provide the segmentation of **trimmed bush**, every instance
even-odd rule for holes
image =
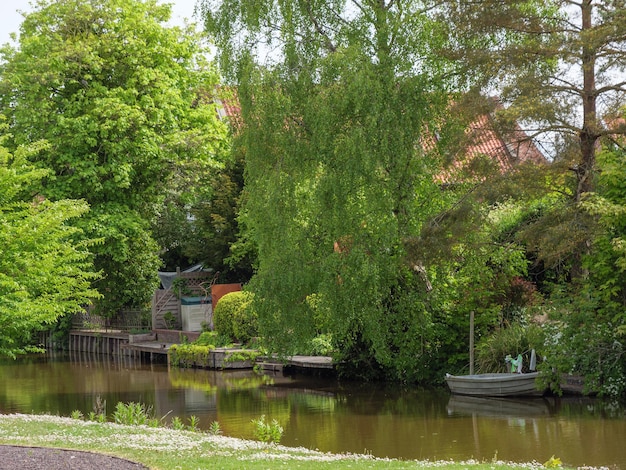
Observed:
[[[253,293],[243,291],[228,293],[220,299],[213,313],[213,322],[215,330],[221,335],[225,336],[243,343],[248,343],[253,337],[258,336],[258,326],[257,315],[252,306]]]

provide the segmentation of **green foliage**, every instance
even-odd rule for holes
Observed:
[[[221,335],[239,341],[244,344],[249,342],[252,338],[258,336],[257,316],[252,302],[253,294],[246,291],[228,293],[220,299],[213,313],[213,321],[215,330]]]
[[[528,371],[528,367],[530,363],[531,350],[535,349],[538,359],[544,354],[544,334],[540,326],[533,324],[529,325],[525,325],[521,323],[514,323],[514,324],[497,329],[492,333],[487,336],[480,339],[476,346],[476,362],[477,372],[481,373],[500,372],[506,372],[510,371],[510,367],[505,362],[505,357],[509,355],[516,358],[520,353],[523,357],[524,371]]]
[[[94,262],[104,275],[94,286],[104,296],[96,305],[99,313],[105,316],[112,314],[124,306],[133,307],[145,307],[149,302],[154,290],[158,285],[158,280],[155,276],[161,263],[158,254],[159,248],[152,236],[149,225],[140,213],[123,204],[104,203],[92,208],[91,216],[78,224],[89,236],[98,237],[102,242],[93,248],[95,255]]]
[[[246,188],[238,221],[258,249],[257,270],[250,284],[262,334],[279,353],[288,354],[304,349],[317,334],[330,332],[341,360],[363,357],[363,370],[384,370],[389,377],[411,381],[426,370],[432,339],[432,324],[424,305],[426,293],[422,277],[407,263],[403,243],[438,207],[439,188],[432,179],[436,161],[421,146],[427,128],[442,130],[440,116],[450,95],[442,79],[448,66],[429,50],[442,38],[440,29],[414,3],[390,8],[378,2],[359,2],[355,9],[342,2],[322,2],[310,11],[290,1],[262,6],[240,2],[206,2],[206,26],[216,36],[225,76],[236,78],[244,123],[236,145],[246,150]],[[254,62],[242,37],[257,44],[277,36],[268,25],[281,24],[280,40],[280,59],[270,67]],[[321,325],[306,298],[318,294],[325,319]]]
[[[106,414],[98,414],[94,411],[90,411],[87,416],[87,419],[94,422],[103,423],[107,422],[107,418]]]
[[[320,334],[312,339],[310,342],[310,346],[307,350],[303,351],[303,354],[317,356],[332,356],[334,349],[333,341],[331,334]]]
[[[427,273],[433,285],[425,308],[431,315],[433,326],[433,336],[438,342],[438,347],[430,351],[431,364],[428,370],[433,374],[424,378],[435,381],[451,370],[467,370],[469,345],[469,321],[471,312],[475,313],[475,338],[487,337],[497,328],[502,328],[523,318],[529,307],[541,301],[534,284],[526,280],[529,262],[524,246],[516,241],[516,235],[526,219],[528,211],[526,201],[507,196],[504,201],[492,201],[495,194],[487,195],[489,188],[478,189],[468,196],[463,189],[449,191],[453,197],[450,208],[440,213],[422,229],[419,237],[406,241],[411,259],[432,267]],[[495,359],[494,366],[499,368],[507,351],[501,358]],[[497,184],[499,178],[495,177],[490,180]]]
[[[168,352],[170,364],[176,367],[209,367],[210,363],[210,352],[215,349],[215,346],[211,345],[206,346],[193,344],[175,344],[170,347],[169,354]]]
[[[625,274],[623,242],[626,237],[626,218],[624,208],[626,201],[626,190],[623,175],[626,170],[626,160],[624,151],[615,145],[604,148],[598,159],[598,166],[602,170],[597,179],[597,191],[583,196],[580,207],[588,218],[596,222],[588,233],[593,235],[593,242],[583,258],[586,275],[583,282],[555,285],[552,290],[549,317],[554,323],[548,359],[549,367],[557,372],[583,376],[586,392],[624,399],[626,395],[626,369],[624,341],[624,332],[626,323],[625,306],[626,278]]]
[[[584,377],[585,393],[597,393],[603,396],[622,399],[626,396],[626,364],[624,360],[626,353],[622,334],[619,329],[619,325],[623,325],[623,308],[615,310],[613,305],[605,305],[601,294],[591,284],[579,292],[573,289],[553,292],[552,300],[552,308],[549,312],[549,317],[554,323],[553,331],[549,338],[549,353],[547,365],[558,373],[571,374]],[[558,389],[559,384],[552,384]]]
[[[211,359],[211,352],[217,347],[213,345],[201,345],[194,342],[189,344],[175,344],[170,347],[169,354],[169,360],[170,364],[176,367],[185,367],[189,368],[194,367],[214,367],[214,363]],[[226,351],[224,358],[224,363],[245,362],[253,362],[260,353],[255,350],[239,350],[235,351]]]
[[[187,428],[191,431],[195,431],[195,432],[199,431],[199,419],[196,415],[191,415],[189,418],[189,424]]]
[[[170,311],[169,311],[164,314],[163,318],[167,329],[171,329],[175,328],[176,324],[176,316]]]
[[[222,431],[220,425],[218,421],[212,421],[209,428],[209,433],[214,436],[223,434],[222,433]]]
[[[472,78],[476,88],[497,94],[504,105],[493,111],[494,120],[503,134],[513,135],[521,122],[533,122],[533,135],[540,143],[546,135],[554,144],[546,148],[553,163],[545,173],[558,176],[550,184],[563,201],[549,210],[530,230],[536,239],[543,241],[541,249],[553,262],[560,261],[574,278],[584,276],[580,262],[593,236],[594,223],[578,204],[595,186],[599,169],[597,162],[601,139],[608,134],[625,136],[626,129],[616,121],[624,104],[624,85],[621,79],[621,65],[626,58],[624,50],[610,46],[616,41],[621,43],[626,32],[626,23],[622,21],[623,4],[614,2],[579,2],[574,4],[564,1],[507,0],[496,2],[486,0],[474,2],[445,1],[441,3],[440,16],[449,24],[451,43],[445,53],[453,56]]]
[[[176,344],[172,345],[169,351],[169,360],[171,365],[178,367],[211,367],[210,354],[216,347],[227,347],[232,345],[232,340],[216,331],[207,331],[202,333],[194,343]],[[253,351],[245,352],[227,354],[225,359],[227,362],[246,361],[253,361],[259,353]]]
[[[240,351],[235,351],[227,353],[224,361],[228,363],[243,362],[254,362],[260,354],[258,351],[252,350],[238,350]]]
[[[279,443],[282,437],[284,430],[275,418],[270,422],[266,421],[265,415],[262,415],[260,418],[251,420],[254,427],[254,436],[259,440],[266,443]]]
[[[172,282],[172,289],[176,295],[179,299],[184,296],[191,296],[192,292],[188,284],[187,279],[178,277]]]
[[[225,295],[218,303],[213,312],[213,325],[215,330],[218,334],[228,338],[232,341],[235,337],[234,332],[232,318],[234,314],[234,308],[239,307],[240,301],[231,307],[227,298],[225,303],[222,301],[229,296]]]
[[[546,468],[562,468],[562,463],[560,458],[556,458],[553,454],[550,459],[549,459],[542,465]]]
[[[87,214],[88,208],[84,201],[63,200],[52,202],[40,196],[37,189],[49,172],[37,169],[27,160],[46,146],[39,144],[19,148],[11,155],[2,145],[6,139],[2,135],[0,144],[0,356],[13,356],[40,349],[34,347],[37,332],[49,328],[60,318],[80,311],[99,295],[89,284],[99,277],[93,270],[89,249],[93,247],[93,242],[84,238],[80,230],[72,226],[72,222]],[[7,130],[2,126],[0,132]]]
[[[171,425],[172,429],[179,430],[183,430],[185,429],[185,425],[180,417],[176,416],[171,420],[170,427]]]
[[[131,402],[127,403],[118,402],[113,415],[113,419],[115,423],[127,425],[149,425],[153,427],[159,423],[153,416],[153,412],[151,407],[149,407],[142,403]]]
[[[192,344],[203,346],[220,347],[226,347],[232,345],[231,339],[225,336],[221,335],[216,331],[203,331],[200,335]]]
[[[581,204],[590,215],[598,220],[599,229],[596,233],[593,253],[587,258],[585,267],[590,271],[592,281],[600,291],[595,295],[600,295],[605,305],[605,309],[610,310],[617,314],[621,310],[625,303],[623,299],[626,292],[626,210],[626,186],[623,176],[626,169],[626,152],[616,146],[612,148],[605,148],[598,158],[598,164],[601,169],[601,173],[597,179],[598,189],[595,193],[586,195]],[[626,315],[622,314],[616,320],[618,324],[626,323]]]
[[[251,300],[251,295],[250,300],[240,306],[240,308],[236,309],[232,318],[233,324],[234,337],[243,344],[248,344],[255,338],[259,336],[257,313]]]
[[[37,167],[50,171],[39,191],[50,200],[83,199],[92,210],[75,224],[83,230],[85,238],[99,239],[100,243],[91,247],[96,268],[105,274],[96,286],[103,297],[98,305],[104,314],[115,314],[120,308],[143,306],[158,283],[159,251],[153,232],[164,201],[174,193],[178,196],[191,186],[188,174],[205,175],[225,148],[226,128],[218,119],[210,99],[199,92],[214,88],[218,76],[206,60],[201,37],[190,27],[184,29],[166,26],[170,13],[170,6],[157,4],[156,0],[99,0],[91,2],[70,0],[38,3],[22,23],[18,48],[4,47],[1,52],[0,108],[9,116],[12,145],[26,144],[33,140],[45,139],[48,145],[30,159]]]
[[[239,212],[244,186],[244,153],[239,149],[234,149],[231,153],[231,158],[227,159],[223,168],[218,169],[210,175],[210,179],[201,183],[211,186],[204,192],[208,193],[195,204],[185,207],[185,216],[190,212],[193,217],[193,224],[186,224],[187,242],[180,250],[191,259],[199,260],[219,273],[220,282],[234,282],[247,283],[252,275],[256,252],[243,240],[237,217]],[[221,99],[229,104],[237,98],[223,88]]]
[[[292,1],[265,4],[202,1],[208,31],[215,35],[225,76],[238,86],[244,124],[236,138],[236,148],[245,150],[245,182],[238,222],[259,253],[255,274],[250,283],[262,335],[274,350],[287,355],[308,348],[317,335],[332,333],[333,349],[346,374],[403,381],[436,381],[446,369],[466,366],[469,313],[475,311],[477,337],[488,338],[492,365],[502,350],[531,340],[503,328],[520,321],[549,294],[550,282],[592,281],[576,293],[576,316],[581,322],[566,329],[571,338],[550,345],[563,351],[545,351],[549,357],[576,357],[577,368],[587,370],[610,350],[610,374],[618,379],[624,318],[623,297],[626,237],[621,233],[623,168],[607,166],[614,190],[595,200],[584,195],[598,183],[595,160],[598,140],[607,130],[598,120],[595,99],[624,87],[611,82],[620,72],[601,77],[594,62],[607,49],[606,69],[625,62],[623,50],[607,46],[624,36],[619,6],[581,2],[579,12],[561,2],[515,1],[439,2],[437,8],[421,10],[422,2],[352,2],[318,2],[312,10]],[[510,138],[517,136],[522,118],[531,118],[539,131],[562,132],[553,165],[517,168],[505,176],[494,173],[495,164],[488,157],[475,160],[459,182],[438,186],[442,160],[450,161],[467,141],[465,125],[477,116],[493,116],[497,129]],[[591,312],[605,324],[599,338],[586,337],[574,345],[576,329],[595,322]],[[588,78],[564,87],[561,63],[576,63]],[[271,66],[258,61],[249,45],[263,44],[278,51]],[[588,364],[571,350],[587,341],[597,345]],[[477,97],[476,89],[492,91],[495,85],[506,106]],[[582,118],[573,111],[571,96],[587,97]],[[557,34],[583,19],[584,23],[573,34]],[[601,220],[606,233],[598,235],[597,219]],[[594,85],[607,78],[606,88]]]

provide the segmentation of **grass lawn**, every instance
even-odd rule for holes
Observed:
[[[290,448],[274,444],[232,438],[203,432],[179,430],[164,427],[130,426],[111,423],[103,423],[46,415],[0,415],[0,444],[48,447],[97,452],[124,458],[141,463],[151,468],[164,470],[181,469],[273,469],[277,468],[294,469],[414,469],[434,467],[448,469],[493,469],[518,468],[537,469],[546,467],[538,463],[518,464],[502,462],[436,462],[381,459],[366,455],[340,454],[331,454],[300,448]]]

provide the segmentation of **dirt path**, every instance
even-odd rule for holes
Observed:
[[[96,453],[68,450],[45,448],[0,445],[0,469],[13,470],[94,470],[133,470],[148,469],[144,465],[119,458]]]

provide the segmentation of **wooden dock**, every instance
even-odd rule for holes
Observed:
[[[98,354],[105,354],[113,356],[124,354],[120,347],[123,344],[128,343],[129,339],[129,335],[118,331],[110,331],[106,332],[91,330],[83,330],[79,331],[71,331],[69,335],[69,350],[75,352],[84,352]]]
[[[299,369],[311,371],[328,371],[333,370],[335,366],[331,357],[323,356],[309,356],[295,355],[283,361],[281,361],[274,357],[257,358],[257,364],[263,371],[279,372],[283,372],[287,369]]]
[[[157,362],[168,362],[168,353],[171,346],[176,343],[171,343],[155,341],[148,341],[144,342],[140,342],[123,344],[120,346],[122,350],[126,351],[128,355],[148,360],[152,363]]]
[[[181,343],[176,341],[183,337],[191,341],[195,340],[194,336],[200,333],[177,332],[157,330],[151,333],[135,335],[114,331],[105,332],[104,331],[70,331],[70,351],[103,354],[113,356],[128,357],[138,360],[145,360],[151,362],[168,362],[168,354],[172,345]],[[293,369],[312,372],[319,371],[329,371],[334,369],[332,358],[323,356],[305,356],[297,355],[281,361],[276,357],[261,357],[246,367],[251,368],[257,365],[261,370],[281,373],[287,369]],[[230,364],[222,358],[232,351],[241,351],[222,348],[216,348],[215,353],[216,358],[212,363],[217,369],[236,368],[242,368],[241,364],[236,363]]]

